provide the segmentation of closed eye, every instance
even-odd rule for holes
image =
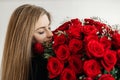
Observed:
[[[37,32],[40,34],[44,34],[44,30],[43,32]]]
[[[49,30],[51,30],[51,27],[48,27]]]

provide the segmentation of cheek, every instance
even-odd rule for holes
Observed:
[[[37,34],[39,33],[34,33],[34,35],[33,35],[36,42],[43,43],[45,39],[46,35],[45,37],[45,33],[44,35]]]

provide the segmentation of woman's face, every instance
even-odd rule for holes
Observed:
[[[41,43],[46,42],[50,42],[52,38],[53,34],[52,34],[50,26],[50,22],[47,16],[48,15],[43,15],[42,17],[41,15],[37,22],[35,26],[35,31],[33,35],[34,37],[33,42],[37,42]]]

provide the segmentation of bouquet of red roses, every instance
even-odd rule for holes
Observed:
[[[50,79],[59,80],[120,80],[120,77],[118,76],[120,73],[120,35],[118,31],[119,30],[112,30],[112,27],[100,21],[97,21],[93,19],[87,18],[83,20],[85,21],[81,21],[78,19],[71,19],[71,20],[66,22],[60,26],[54,31],[53,30],[54,36],[54,42],[52,46],[54,52],[51,54],[48,60],[47,68],[49,72],[49,77]]]
[[[89,18],[86,18],[82,21],[77,18],[75,19],[71,19],[71,20],[66,22],[53,31],[54,36],[53,39],[53,44],[47,47],[45,51],[44,56],[49,59],[48,60],[47,67],[49,75],[50,80],[120,80],[120,75],[119,77],[120,71],[120,35],[117,29],[115,29],[113,30],[111,26],[106,24],[103,22]]]

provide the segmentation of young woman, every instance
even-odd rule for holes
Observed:
[[[48,76],[46,66],[46,60],[45,60],[41,57],[38,55],[33,56],[34,53],[32,51],[32,44],[34,44],[36,42],[42,43],[45,42],[50,42],[50,39],[51,41],[53,35],[50,29],[51,20],[50,15],[46,10],[41,7],[33,5],[28,4],[24,4],[16,9],[11,16],[10,21],[9,23],[7,32],[6,37],[4,48],[2,63],[2,73],[1,80],[48,80]]]

